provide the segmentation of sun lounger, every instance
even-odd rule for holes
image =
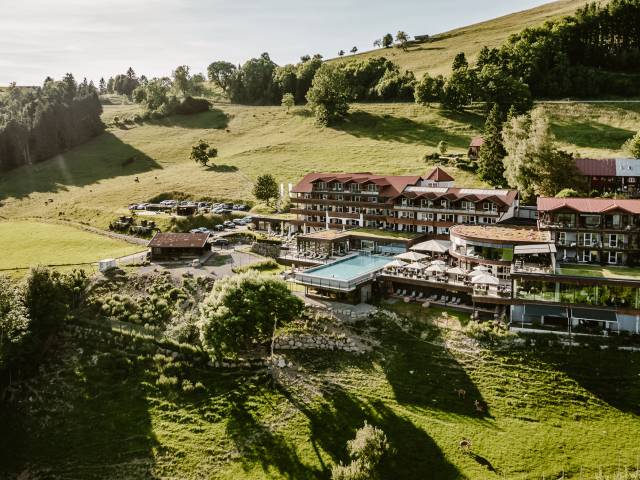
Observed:
[[[414,291],[412,291],[411,296],[413,298],[417,297],[416,296],[416,292]]]
[[[407,295],[407,291],[406,289],[402,291],[402,295],[405,296]]]
[[[400,296],[398,295],[401,295],[401,289],[397,289],[396,294],[396,295]]]
[[[422,299],[423,295],[423,292],[420,292],[417,297],[417,299]]]

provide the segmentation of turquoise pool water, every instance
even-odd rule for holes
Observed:
[[[325,265],[307,270],[303,274],[328,279],[333,279],[347,281],[355,279],[365,274],[374,272],[383,268],[387,264],[393,260],[389,257],[374,255],[359,255]]]

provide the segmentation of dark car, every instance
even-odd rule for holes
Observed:
[[[225,226],[221,224],[218,224],[214,226],[214,229],[217,231],[224,231],[225,227]]]
[[[223,238],[218,238],[213,241],[213,245],[218,246],[227,246],[229,245],[229,241],[227,239]]]

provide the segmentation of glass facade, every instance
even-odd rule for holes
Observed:
[[[635,287],[610,284],[589,285],[573,283],[562,281],[547,281],[536,279],[519,279],[514,279],[514,295],[515,299],[563,303],[581,304],[599,307],[606,307],[636,309],[640,308],[640,287]]]

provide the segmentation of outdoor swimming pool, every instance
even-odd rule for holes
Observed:
[[[332,279],[346,281],[351,281],[369,273],[372,273],[383,268],[387,264],[392,261],[389,257],[374,255],[357,255],[322,266],[313,268],[305,271],[306,275],[328,279]]]

